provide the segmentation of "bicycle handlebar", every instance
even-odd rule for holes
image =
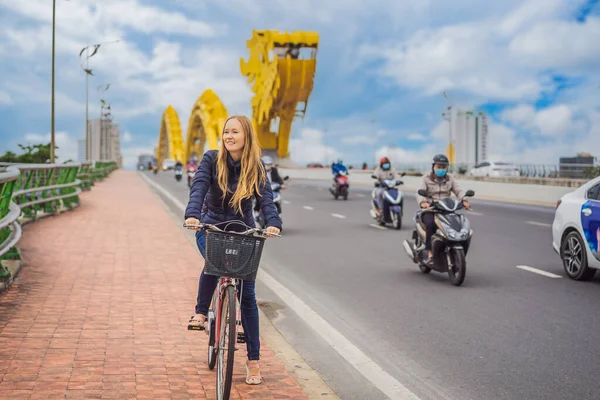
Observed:
[[[265,229],[255,228],[251,228],[243,222],[239,221],[230,221],[226,222],[218,223],[220,224],[227,223],[228,225],[232,223],[236,223],[244,226],[250,228],[243,232],[231,232],[233,233],[245,235],[250,235],[256,233],[262,236],[270,236],[281,237],[281,234],[269,233]],[[184,223],[182,227],[194,227],[199,228],[203,230],[213,230],[221,232],[229,232],[225,230],[218,227],[214,224],[203,223],[197,224],[188,224]]]

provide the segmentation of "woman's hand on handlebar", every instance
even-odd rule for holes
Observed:
[[[200,223],[200,221],[196,218],[192,217],[185,219],[185,224],[188,225],[199,225]],[[186,228],[190,230],[194,230],[197,231],[201,229],[201,228],[194,226],[187,226]]]
[[[423,208],[429,208],[431,204],[428,202],[422,202],[421,204],[420,202],[420,207]]]
[[[278,235],[280,233],[280,229],[276,227],[272,226],[270,226],[266,228],[265,232],[265,236],[270,237],[277,237],[270,234]]]
[[[469,200],[463,199],[462,203],[463,203],[464,208],[468,210],[470,209],[470,205],[468,201]]]

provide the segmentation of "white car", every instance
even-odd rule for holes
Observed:
[[[565,194],[558,202],[552,227],[553,243],[553,248],[561,257],[566,274],[574,280],[590,280],[595,274],[596,270],[600,268],[600,257],[598,245],[600,238],[600,177],[596,177],[572,192]]]
[[[520,176],[520,172],[519,168],[515,165],[510,163],[504,162],[500,162],[486,161],[476,165],[471,169],[469,174],[472,176],[495,177],[516,177]]]

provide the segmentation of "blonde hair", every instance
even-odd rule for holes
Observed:
[[[236,119],[241,125],[245,138],[245,142],[242,154],[241,163],[241,172],[237,188],[229,202],[229,206],[243,215],[242,204],[243,200],[252,198],[255,193],[260,196],[260,185],[266,183],[266,174],[261,162],[261,149],[258,142],[258,139],[251,120],[247,117],[242,115],[236,115],[228,118],[223,126],[223,131],[221,137],[221,145],[218,152],[217,163],[217,170],[218,184],[223,193],[223,201],[228,193],[232,193],[228,186],[228,179],[229,175],[228,171],[227,160],[229,152],[226,150],[224,140],[224,130],[227,123],[230,119]]]

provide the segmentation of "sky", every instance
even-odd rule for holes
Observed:
[[[192,106],[205,89],[212,88],[231,113],[251,114],[249,86],[240,72],[240,57],[249,58],[246,43],[254,29],[317,31],[320,37],[315,84],[304,119],[294,121],[290,149],[294,163],[325,162],[341,157],[346,163],[372,162],[376,156],[389,155],[396,162],[427,162],[435,154],[446,150],[448,124],[440,115],[448,105],[485,110],[489,116],[489,159],[520,162],[557,164],[558,158],[584,151],[600,154],[600,0],[506,0],[485,4],[476,0],[422,0],[418,1],[314,0],[56,0],[56,137],[59,161],[77,157],[77,139],[85,136],[85,75],[80,65],[79,51],[88,44],[120,40],[102,47],[90,61],[90,119],[100,114],[100,97],[110,102],[114,119],[120,126],[125,167],[134,167],[138,154],[151,152],[157,144],[162,112],[170,104],[178,111],[184,135]],[[17,144],[49,142],[51,103],[51,39],[52,3],[47,0],[0,0],[0,153],[19,150]],[[98,88],[109,83],[111,88],[103,93]]]

